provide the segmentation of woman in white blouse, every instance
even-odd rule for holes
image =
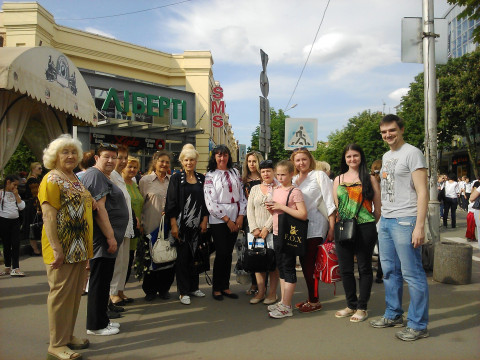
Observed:
[[[218,145],[213,150],[208,164],[204,187],[205,201],[208,210],[210,214],[209,221],[215,246],[216,252],[213,269],[213,288],[212,295],[215,300],[223,300],[224,296],[230,298],[237,299],[238,295],[231,292],[229,286],[232,258],[232,252],[237,238],[238,232],[242,228],[247,202],[242,187],[242,182],[239,172],[233,168],[230,150],[224,145]]]
[[[293,179],[293,184],[297,186],[302,192],[305,203],[307,209],[309,222],[308,227],[306,251],[304,256],[300,257],[300,261],[308,290],[308,300],[295,304],[300,312],[307,313],[321,310],[322,306],[319,301],[318,294],[314,290],[314,273],[318,247],[325,241],[333,241],[334,235],[335,213],[336,209],[332,193],[332,184],[328,176],[322,171],[318,171],[314,170],[316,165],[314,158],[306,148],[297,148],[292,154],[290,160],[294,163],[296,176]]]
[[[460,192],[458,184],[455,180],[455,175],[456,174],[452,173],[448,175],[448,179],[445,183],[445,194],[444,203],[443,222],[443,226],[447,229],[447,222],[449,210],[451,210],[451,222],[452,228],[456,228],[456,211],[458,204],[458,197],[460,194]]]
[[[273,188],[275,184],[273,162],[270,160],[263,160],[259,166],[262,183],[253,187],[250,192],[247,208],[247,216],[250,232],[255,238],[263,238],[269,248],[273,249],[273,216],[266,208],[265,203],[272,200]],[[266,273],[255,273],[258,289],[258,293],[250,301],[251,304],[256,304],[262,301],[267,305],[273,304],[278,300],[276,295],[279,277],[278,268],[274,271],[269,273],[269,281],[270,287],[268,296],[266,296]]]

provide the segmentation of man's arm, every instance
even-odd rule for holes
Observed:
[[[415,249],[423,244],[425,238],[425,234],[424,230],[425,222],[427,211],[429,196],[427,188],[427,169],[423,168],[415,170],[412,174],[412,178],[416,192],[417,196],[417,214],[416,225],[412,234],[412,243]]]
[[[109,220],[108,214],[106,208],[105,209],[106,196],[105,196],[98,200],[97,201],[97,210],[95,216],[95,220],[103,234],[106,238],[108,247],[107,251],[112,254],[116,252],[117,248],[117,243],[115,238],[113,229]]]

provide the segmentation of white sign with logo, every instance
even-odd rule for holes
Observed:
[[[317,126],[318,120],[309,118],[285,118],[285,150],[293,150],[300,147],[304,147],[311,151],[316,150],[317,146]]]

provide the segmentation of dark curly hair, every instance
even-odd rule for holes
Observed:
[[[230,150],[229,149],[226,145],[217,145],[212,151],[207,167],[207,171],[209,172],[214,171],[217,169],[217,163],[215,157],[216,154],[228,154],[228,157],[227,168],[230,169],[233,167],[233,163]]]

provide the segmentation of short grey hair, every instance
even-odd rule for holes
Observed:
[[[56,165],[58,155],[60,151],[67,147],[74,147],[77,151],[78,154],[76,167],[79,164],[83,157],[82,143],[77,139],[73,139],[70,134],[62,134],[56,139],[51,142],[43,151],[43,161],[45,168],[50,169],[54,169]]]

